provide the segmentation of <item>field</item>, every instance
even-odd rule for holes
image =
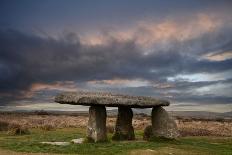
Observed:
[[[231,119],[223,120],[224,119],[217,120],[186,118],[180,118],[176,119],[177,124],[181,134],[180,138],[176,140],[170,140],[158,139],[148,142],[142,140],[143,130],[146,125],[150,124],[150,118],[144,115],[135,115],[133,121],[136,134],[136,141],[128,141],[116,142],[110,140],[113,132],[113,128],[116,118],[113,116],[107,118],[107,126],[109,142],[103,143],[95,143],[73,144],[66,146],[57,146],[42,144],[39,142],[48,141],[66,141],[68,142],[73,139],[85,137],[85,129],[88,118],[85,114],[81,115],[58,115],[42,113],[38,114],[6,113],[1,113],[0,116],[0,133],[0,155],[7,154],[25,155],[26,154],[43,154],[47,153],[58,154],[112,154],[130,154],[134,155],[145,154],[149,155],[154,154],[166,155],[175,154],[179,155],[182,154],[191,154],[228,155],[232,154],[232,123]],[[10,127],[11,125],[26,129],[30,132],[22,135],[15,134],[9,134]],[[8,128],[3,128],[8,122]]]

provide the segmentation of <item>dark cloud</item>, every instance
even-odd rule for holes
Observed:
[[[156,87],[151,84],[151,86],[129,87],[94,87],[88,88],[94,91],[110,91],[116,93],[121,93],[130,95],[151,96],[158,98],[166,99],[170,101],[172,102],[170,103],[184,103],[186,104],[191,103],[195,105],[207,104],[231,104],[232,100],[231,96],[217,94],[201,93],[194,91],[199,88],[213,86],[217,84],[230,85],[231,85],[232,79],[228,79],[226,80],[209,81],[193,82],[183,81],[179,81],[164,83],[167,86],[167,84],[171,86],[169,87]],[[231,94],[232,92],[232,86],[230,86],[230,92],[227,93]]]
[[[142,79],[151,81],[166,82],[168,77],[172,77],[179,74],[208,73],[216,73],[231,70],[232,63],[232,59],[217,61],[212,61],[204,59],[200,59],[195,54],[190,54],[188,50],[195,47],[194,42],[197,40],[192,40],[192,48],[190,43],[183,46],[183,43],[176,41],[171,42],[175,45],[172,49],[164,50],[154,50],[148,54],[145,54],[144,49],[137,45],[135,40],[121,40],[113,38],[108,39],[105,44],[97,45],[88,45],[81,43],[76,34],[70,33],[59,38],[45,37],[34,34],[29,34],[13,30],[1,31],[0,32],[0,90],[1,100],[10,98],[21,95],[30,88],[33,83],[51,83],[57,81],[75,81],[80,83],[84,83],[90,80],[103,80],[116,78],[127,79]],[[176,89],[184,89],[213,84],[212,82],[186,83],[181,83],[175,82]],[[220,45],[227,50],[231,50],[231,39],[225,44]],[[140,92],[140,94],[145,94],[149,91],[144,91],[144,93]],[[216,44],[213,39],[211,44]],[[226,99],[226,101],[231,101],[231,99]],[[201,98],[199,100],[203,100],[206,98]],[[200,46],[201,50],[204,46]],[[180,98],[183,100],[186,98]],[[197,100],[197,98],[192,99]]]
[[[209,104],[229,104],[227,105],[231,104],[232,100],[232,97],[224,96],[215,96],[215,94],[198,95],[186,95],[186,94],[183,96],[179,96],[175,99],[173,100],[177,102],[188,103],[194,103],[196,105],[207,104],[211,105]]]

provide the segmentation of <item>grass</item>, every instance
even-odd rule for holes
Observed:
[[[63,129],[58,129],[50,131],[46,131],[39,129],[33,129],[29,135],[19,135],[11,136],[4,132],[0,132],[0,148],[6,149],[18,152],[30,152],[53,153],[76,154],[84,154],[88,155],[92,154],[101,155],[124,154],[130,154],[134,155],[145,154],[158,154],[162,155],[175,154],[181,155],[188,154],[220,155],[232,155],[232,138],[208,137],[185,137],[178,140],[166,141],[168,140],[156,140],[148,142],[142,141],[142,131],[139,130],[135,132],[137,140],[135,141],[122,141],[120,142],[112,141],[104,143],[95,143],[73,144],[66,146],[55,146],[43,144],[40,144],[40,142],[45,141],[69,141],[73,139],[85,137],[85,129],[79,128],[67,128]],[[112,133],[107,136],[111,139]]]

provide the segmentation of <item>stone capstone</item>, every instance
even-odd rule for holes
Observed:
[[[156,137],[161,137],[173,139],[178,137],[179,135],[179,134],[176,123],[175,122],[170,116],[169,118],[168,112],[167,114],[166,110],[159,106],[160,107],[154,107],[152,110],[152,135]]]
[[[116,122],[115,130],[114,134],[112,138],[114,140],[135,140],[134,129],[132,125],[133,112],[131,108],[125,106],[121,106],[119,107],[118,108],[118,114]]]
[[[88,106],[97,105],[102,105],[110,107],[127,106],[135,108],[149,108],[157,106],[168,106],[169,102],[165,100],[161,100],[154,98],[151,97],[135,96],[122,95],[109,93],[97,92],[65,92],[67,93],[62,93],[56,96],[54,101],[63,104],[82,105]]]
[[[87,139],[90,141],[98,142],[102,141],[106,141],[107,140],[106,129],[106,108],[103,106],[91,106],[89,109],[89,118],[87,128]]]

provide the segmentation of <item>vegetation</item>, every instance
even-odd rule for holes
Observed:
[[[22,135],[29,134],[30,133],[28,128],[27,128],[24,126],[22,126],[18,124],[11,124],[9,125],[8,126],[7,134],[9,135],[13,135],[11,136],[16,135]]]
[[[185,137],[178,140],[154,139],[148,142],[142,141],[143,132],[140,130],[136,130],[136,141],[111,141],[104,143],[93,143],[75,144],[71,144],[67,146],[57,146],[42,144],[39,142],[48,141],[69,141],[78,138],[85,137],[85,129],[81,128],[66,128],[62,129],[58,129],[49,131],[40,129],[31,129],[30,134],[26,135],[8,135],[6,131],[0,131],[0,148],[7,149],[18,152],[37,152],[46,153],[44,152],[53,153],[82,154],[96,154],[100,155],[121,154],[131,154],[135,155],[142,154],[159,154],[163,155],[170,154],[179,154],[177,155],[186,154],[196,154],[223,155],[227,155],[232,154],[232,137],[228,138],[224,137],[223,138],[217,137]],[[112,137],[112,133],[107,136],[111,139]]]
[[[0,131],[3,131],[8,130],[9,123],[5,121],[0,120]]]

